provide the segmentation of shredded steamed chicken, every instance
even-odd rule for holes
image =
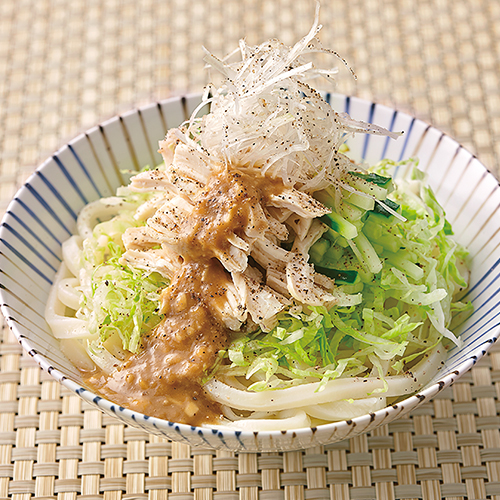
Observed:
[[[225,77],[221,88],[209,88],[190,121],[169,131],[159,145],[165,164],[139,172],[111,198],[95,201],[83,209],[78,219],[78,233],[63,244],[63,260],[47,306],[47,320],[66,355],[80,368],[86,385],[117,404],[154,416],[194,425],[210,424],[245,429],[285,429],[350,418],[385,407],[387,399],[411,394],[433,377],[445,356],[442,340],[458,342],[448,328],[453,315],[469,308],[452,297],[466,285],[465,251],[452,241],[445,217],[419,172],[407,161],[408,177],[397,183],[390,179],[391,162],[383,162],[370,172],[346,157],[344,143],[351,133],[371,133],[395,138],[399,135],[336,112],[306,81],[316,77],[330,77],[336,72],[319,69],[305,59],[310,53],[325,52],[316,37],[320,29],[317,19],[309,34],[291,48],[274,39],[255,47],[240,41],[241,60],[235,64],[206,53],[205,61]],[[210,104],[210,113],[198,118],[199,109]]]

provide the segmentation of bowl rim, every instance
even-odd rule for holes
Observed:
[[[412,410],[450,385],[470,369],[485,355],[496,340],[500,331],[500,325],[496,326],[487,340],[476,346],[475,350],[485,347],[476,355],[468,356],[458,364],[455,370],[395,404],[351,419],[322,424],[317,426],[292,429],[286,431],[276,430],[253,431],[233,429],[216,425],[198,426],[173,422],[121,407],[109,400],[94,393],[62,373],[59,369],[51,365],[50,361],[42,354],[38,353],[36,347],[30,344],[30,340],[17,327],[15,319],[11,316],[3,287],[0,287],[0,309],[8,326],[24,349],[37,363],[40,367],[72,392],[77,394],[84,400],[119,417],[116,412],[117,408],[125,419],[130,419],[141,427],[141,421],[146,422],[159,430],[174,430],[186,435],[195,434],[203,438],[203,433],[210,433],[236,439],[243,446],[242,439],[249,438],[258,438],[260,442],[293,433],[294,437],[311,437],[318,431],[333,434],[335,430],[361,427],[363,433],[369,430],[368,426],[375,421],[377,426],[391,421],[399,415]],[[500,181],[478,158],[445,132],[406,112],[393,107],[363,98],[337,93],[326,93],[325,98],[329,103],[332,96],[355,100],[365,104],[378,106],[418,121],[439,132],[444,137],[448,137],[480,163],[480,164],[496,181],[500,186]],[[0,241],[3,241],[3,236],[5,220],[19,195],[27,186],[38,172],[62,149],[78,140],[96,127],[96,125],[79,134],[62,146],[40,164],[18,190],[8,205],[0,225]],[[186,99],[201,97],[201,93],[189,93],[184,95],[152,102],[142,106],[136,107],[100,122],[97,127],[104,127],[108,122],[153,106],[158,106],[180,100],[186,116]],[[288,447],[284,446],[285,450],[298,449],[302,446]],[[227,447],[234,451],[235,447]],[[210,447],[214,444],[207,442]],[[261,447],[262,452],[267,448]]]

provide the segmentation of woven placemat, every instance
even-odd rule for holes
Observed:
[[[287,453],[238,454],[194,448],[148,435],[103,415],[57,384],[24,354],[12,334],[3,325],[0,352],[0,499],[164,499],[179,500],[288,499],[468,499],[500,498],[500,409],[499,405],[500,347],[494,346],[490,354],[456,384],[403,419],[365,435],[328,446]],[[275,36],[290,44],[310,30],[315,4],[310,0],[0,0],[0,214],[4,211],[11,197],[42,159],[80,132],[120,112],[173,95],[200,91],[205,81],[201,44],[220,56],[233,49],[242,35],[252,44]],[[500,3],[496,0],[324,0],[321,13],[323,45],[334,48],[347,59],[357,76],[355,81],[341,64],[337,90],[405,110],[449,133],[479,157],[496,175],[500,175]]]

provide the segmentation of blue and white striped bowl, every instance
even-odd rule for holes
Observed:
[[[353,118],[369,121],[396,131],[405,131],[405,135],[395,141],[379,136],[358,136],[349,141],[352,157],[372,163],[386,157],[396,160],[418,156],[421,168],[429,173],[430,181],[454,228],[457,240],[469,248],[472,258],[471,286],[467,295],[474,305],[474,314],[457,330],[463,340],[463,347],[453,349],[445,366],[424,390],[398,404],[351,420],[310,428],[279,432],[239,432],[193,427],[146,416],[123,408],[92,393],[81,385],[78,372],[63,356],[44,319],[44,309],[51,284],[61,260],[61,243],[73,233],[78,212],[87,203],[100,197],[112,195],[123,182],[121,171],[160,163],[161,158],[156,150],[167,129],[178,125],[187,118],[199,102],[199,94],[153,104],[112,119],[77,137],[42,164],[19,191],[9,206],[0,230],[0,292],[1,308],[5,318],[22,345],[43,369],[85,400],[125,423],[168,438],[191,444],[231,450],[256,451],[291,450],[339,441],[392,421],[430,398],[458,378],[483,356],[496,339],[500,328],[500,189],[497,181],[478,160],[455,141],[438,130],[406,114],[368,101],[337,95],[326,95],[335,110],[348,112]]]

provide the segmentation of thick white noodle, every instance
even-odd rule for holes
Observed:
[[[71,362],[77,367],[83,370],[90,371],[95,368],[95,364],[88,355],[86,350],[84,346],[80,340],[74,339],[61,339],[60,344],[61,352],[65,355],[67,359]]]
[[[103,349],[99,356],[88,348],[88,342],[96,339],[98,335],[91,335],[88,329],[87,321],[75,317],[75,313],[79,308],[82,295],[82,288],[89,288],[91,277],[88,270],[82,264],[82,246],[84,238],[92,235],[93,227],[100,221],[108,220],[123,209],[134,209],[135,205],[123,202],[121,198],[111,197],[91,203],[84,208],[79,215],[77,225],[80,234],[71,236],[62,245],[63,260],[57,273],[49,295],[45,312],[45,318],[52,330],[54,337],[59,340],[62,353],[77,367],[84,370],[92,370],[97,364],[106,372],[110,372],[116,364],[117,359]]]
[[[122,198],[116,197],[109,197],[107,198],[100,199],[85,205],[77,217],[77,230],[80,236],[84,239],[91,236],[94,226],[101,221],[108,220],[115,215],[125,209],[133,209],[136,205],[126,202]]]
[[[385,381],[377,377],[361,378],[363,377],[341,378],[330,381],[320,390],[320,382],[310,383],[284,389],[257,392],[243,391],[229,386],[216,379],[212,379],[203,386],[215,401],[239,410],[256,411],[260,410],[277,411],[300,407],[305,408],[314,405],[349,399],[361,399],[378,393],[386,397],[393,397],[412,394],[428,382],[438,370],[441,362],[445,357],[445,350],[440,344],[426,355],[410,372],[403,375],[385,377]],[[386,384],[388,390],[384,390]]]
[[[86,351],[89,357],[101,370],[107,374],[109,374],[116,370],[118,365],[120,361],[104,348],[98,348],[92,349],[90,348]]]
[[[224,414],[228,420],[224,420],[223,423],[216,426],[218,428],[223,428],[254,431],[264,431],[285,430],[305,427],[309,427],[311,423],[310,417],[320,420],[330,422],[351,419],[386,407],[386,397],[371,397],[358,400],[347,400],[332,402],[294,410],[286,410],[278,413],[262,412],[255,412],[249,417],[240,417],[227,407],[223,408]]]
[[[78,291],[79,282],[78,278],[74,277],[68,277],[60,280],[58,290],[58,299],[66,306],[75,311],[79,309],[80,303],[81,293],[79,289]]]
[[[63,242],[62,247],[62,253],[64,262],[69,270],[73,276],[79,276],[81,268],[81,257],[82,245],[83,239],[79,236],[75,235]]]
[[[248,418],[232,422],[230,421],[224,421],[224,423],[219,425],[211,425],[211,427],[252,431],[279,431],[289,429],[295,429],[299,428],[310,427],[311,422],[305,411],[300,410],[296,411],[281,412],[280,418],[256,419]]]
[[[46,320],[52,330],[54,337],[58,339],[94,339],[98,336],[89,333],[86,321],[75,317],[73,311],[78,311],[82,288],[89,288],[90,275],[82,266],[82,243],[85,238],[92,235],[93,227],[100,221],[107,220],[124,209],[134,209],[135,205],[124,201],[118,197],[109,197],[91,203],[85,206],[80,213],[77,220],[77,228],[80,235],[74,235],[63,242],[62,247],[63,261],[57,273],[47,301],[45,313]],[[68,347],[68,351],[76,352],[75,349]]]
[[[326,421],[337,421],[351,419],[384,408],[386,405],[386,397],[369,397],[357,400],[344,400],[321,404],[309,407],[305,410],[309,416]]]
[[[48,297],[45,313],[46,320],[52,330],[54,337],[58,339],[81,338],[93,338],[88,330],[86,321],[74,317],[66,316],[66,305],[58,298],[58,293],[62,281],[72,277],[72,276],[64,262],[62,262],[60,268],[56,274],[54,282]]]

